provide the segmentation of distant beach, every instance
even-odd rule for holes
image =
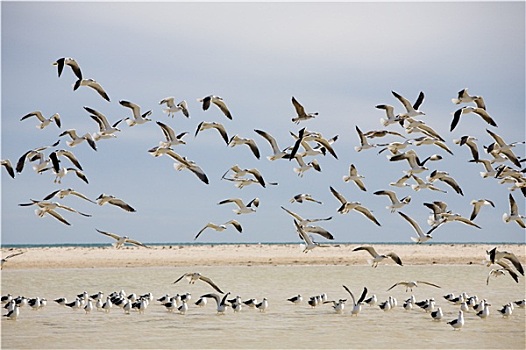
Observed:
[[[98,247],[58,247],[2,248],[2,257],[17,251],[24,251],[25,253],[11,259],[4,265],[5,269],[89,268],[124,267],[150,267],[207,266],[230,265],[236,266],[249,265],[367,265],[371,255],[364,251],[352,252],[353,248],[362,244],[338,244],[321,246],[308,253],[303,253],[300,244],[221,244],[199,245],[154,245],[149,249],[129,246],[118,250],[110,246]],[[526,252],[524,244],[458,244],[427,244],[423,245],[409,244],[372,244],[379,253],[396,252],[401,258],[404,265],[427,265],[432,264],[447,265],[482,264],[485,259],[485,251],[497,246],[501,250],[512,251],[522,262],[526,264]],[[395,263],[389,259],[381,263],[393,265]]]

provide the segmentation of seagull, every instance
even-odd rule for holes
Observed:
[[[260,153],[258,148],[257,145],[253,139],[240,137],[236,134],[229,140],[228,145],[232,147],[240,145],[247,145],[257,159],[260,159]]]
[[[473,200],[469,203],[474,206],[471,214],[470,216],[470,220],[474,220],[475,218],[478,214],[481,208],[486,205],[490,205],[495,208],[495,204],[490,200],[486,199],[481,199],[477,200]]]
[[[522,265],[519,259],[514,253],[506,251],[498,251],[496,246],[494,248],[486,252],[489,257],[489,261],[487,265],[488,267],[492,264],[498,263],[503,259],[505,259],[512,263],[519,273],[524,276],[524,270]]]
[[[95,142],[92,137],[90,133],[87,133],[82,136],[78,136],[75,129],[68,129],[60,134],[59,137],[61,137],[67,135],[71,138],[71,141],[67,141],[67,145],[70,147],[74,147],[84,141],[88,142],[89,146],[94,150],[96,151],[97,149]]]
[[[462,195],[463,197],[463,191],[453,177],[449,176],[450,175],[446,172],[435,170],[428,176],[427,175],[427,180],[432,183],[433,182],[437,180],[439,180],[447,184],[452,188],[454,189],[456,193]]]
[[[224,176],[220,179],[234,182],[236,187],[240,188],[240,189],[246,186],[253,184],[261,184],[256,179],[248,178],[227,178]],[[278,183],[276,182],[270,182],[266,184],[273,185],[278,185]]]
[[[177,135],[176,135],[174,130],[169,126],[159,121],[155,122],[161,129],[165,137],[165,141],[163,141],[159,142],[159,147],[162,148],[170,148],[171,146],[175,146],[183,144],[187,144],[186,143],[182,138],[187,134],[187,132],[183,132]]]
[[[477,141],[478,140],[474,137],[467,135],[465,135],[458,139],[453,140],[454,143],[459,145],[461,146],[465,145],[468,146],[471,152],[473,159],[469,161],[473,161],[476,162],[479,160],[479,156],[477,144],[473,141]]]
[[[484,101],[482,96],[469,95],[468,90],[467,88],[463,89],[458,92],[457,98],[452,98],[452,102],[455,104],[467,103],[474,102],[478,108],[486,109]]]
[[[300,224],[294,219],[294,223],[296,227],[298,233],[300,237],[305,243],[305,248],[303,249],[303,253],[307,253],[318,246],[318,244],[313,241],[311,236],[307,234]]]
[[[201,234],[205,229],[210,228],[215,230],[216,231],[221,232],[227,229],[226,225],[230,224],[235,227],[238,232],[242,234],[242,227],[240,223],[236,220],[230,220],[223,224],[219,225],[215,224],[211,222],[207,223],[197,234],[194,238],[195,241]]]
[[[392,204],[392,205],[385,207],[388,209],[393,213],[394,212],[411,202],[411,196],[407,196],[403,198],[400,200],[398,199],[395,192],[388,190],[380,190],[373,193],[375,195],[384,195],[388,196]]]
[[[165,104],[169,108],[163,109],[163,112],[169,114],[167,115],[173,117],[175,113],[179,112],[180,111],[188,118],[190,117],[187,105],[187,101],[183,100],[175,105],[175,98],[173,97],[168,97],[164,99],[162,99],[159,103],[160,105]]]
[[[503,316],[503,317],[507,317],[511,316],[511,315],[513,311],[513,307],[512,303],[507,303],[509,304],[503,305],[502,309],[498,310]]]
[[[199,298],[212,298],[216,301],[217,309],[217,314],[221,315],[225,313],[227,307],[229,306],[226,300],[230,292],[228,292],[222,298],[218,295],[214,293],[211,293],[203,295]]]
[[[267,298],[263,298],[261,302],[257,304],[256,303],[256,308],[260,310],[260,312],[265,312],[269,305],[268,306],[268,302]]]
[[[387,126],[396,123],[400,122],[400,118],[394,114],[394,107],[390,105],[380,104],[381,105],[376,105],[375,108],[385,110],[387,118],[388,119],[381,118],[380,121],[382,125],[386,127]]]
[[[198,125],[195,133],[195,137],[197,137],[197,135],[200,131],[213,128],[217,130],[220,134],[227,145],[228,145],[229,141],[227,133],[224,127],[221,123],[213,122],[205,122],[203,121]]]
[[[239,215],[242,214],[253,213],[257,210],[253,207],[258,207],[259,205],[259,198],[256,197],[249,202],[245,205],[241,199],[237,198],[232,198],[223,200],[218,203],[218,205],[229,203],[234,203],[240,208],[238,209],[234,209],[233,212]]]
[[[353,301],[353,309],[351,312],[352,315],[356,315],[357,316],[361,310],[361,306],[362,306],[366,297],[368,291],[366,287],[365,286],[360,297],[357,301],[352,292],[349,288],[344,285],[343,284],[343,288],[350,294]]]
[[[448,193],[445,191],[440,189],[435,186],[434,186],[432,182],[426,182],[420,178],[413,174],[413,175],[410,176],[416,181],[416,184],[411,185],[411,187],[414,191],[418,191],[422,189],[427,189],[444,193]]]
[[[20,309],[18,305],[15,304],[12,310],[7,313],[8,314],[3,315],[3,317],[6,317],[11,320],[16,320],[20,313]]]
[[[281,205],[281,209],[283,209],[285,211],[295,219],[298,221],[299,225],[303,227],[309,224],[310,223],[321,221],[327,221],[332,219],[332,217],[323,218],[311,219],[305,219],[303,218],[299,215],[294,212],[291,211],[282,206]]]
[[[96,198],[98,204],[102,206],[103,205],[107,203],[121,208],[122,209],[129,212],[135,212],[136,210],[128,204],[126,203],[122,200],[112,195],[108,195],[103,193]]]
[[[38,159],[42,162],[42,161],[46,162],[45,161],[42,154],[41,156],[41,152],[47,149],[52,147],[56,147],[60,142],[60,138],[59,141],[58,139],[54,144],[46,146],[39,147],[32,149],[29,150],[22,155],[18,160],[15,169],[17,173],[21,173],[24,167],[26,160],[31,161]],[[46,163],[44,166],[48,165]],[[81,167],[78,168],[81,169]]]
[[[318,112],[310,113],[306,113],[304,108],[293,96],[292,99],[292,104],[293,104],[297,114],[297,117],[292,118],[292,122],[298,124],[302,121],[308,120],[314,118],[318,115]]]
[[[419,137],[409,141],[416,146],[427,145],[435,145],[441,148],[451,155],[453,155],[452,151],[448,148],[446,144],[439,140],[433,137],[423,136],[424,137]]]
[[[485,109],[478,107],[466,106],[459,109],[453,113],[453,119],[450,126],[450,131],[453,131],[459,122],[462,114],[474,113],[480,116],[486,122],[491,125],[495,127],[497,127],[496,123],[486,111]]]
[[[355,128],[358,134],[360,141],[360,146],[355,146],[355,150],[356,152],[360,152],[360,151],[376,147],[376,145],[372,144],[373,145],[369,144],[367,139],[362,132],[358,127],[359,126],[355,126]]]
[[[505,223],[509,223],[511,221],[515,221],[520,227],[525,228],[526,228],[526,226],[523,220],[525,218],[524,216],[519,214],[518,211],[518,207],[511,193],[509,194],[510,212],[511,213],[504,213],[502,217],[502,218]]]
[[[395,155],[389,158],[390,161],[394,161],[407,160],[411,168],[410,170],[406,172],[408,175],[420,173],[429,169],[424,166],[428,160],[437,160],[442,159],[435,156],[431,156],[425,159],[421,162],[418,157],[415,151],[411,149],[406,152]]]
[[[516,283],[519,283],[519,278],[517,274],[506,264],[502,262],[500,262],[496,263],[502,266],[502,268],[494,269],[490,270],[486,282],[487,285],[489,285],[489,281],[492,276],[497,277],[503,275],[505,275],[507,271],[508,272],[510,276],[514,279]]]
[[[517,157],[513,152],[512,149],[517,143],[508,144],[498,135],[490,130],[486,129],[487,133],[495,140],[496,144],[498,144],[498,153],[500,154],[504,154],[512,163],[518,167],[522,167]]]
[[[116,126],[124,119],[119,120],[112,125],[110,125],[105,115],[90,107],[84,106],[83,108],[89,113],[91,118],[98,123],[99,127],[99,132],[95,133],[93,136],[94,141],[101,139],[116,137],[113,133],[122,131]]]
[[[60,204],[56,202],[42,201],[31,200],[31,203],[22,203],[18,206],[27,206],[36,205],[40,208],[35,211],[35,214],[39,217],[43,217],[47,214],[52,216],[61,222],[69,226],[71,224],[63,218],[60,214],[55,211],[55,209],[60,208],[68,211],[77,213],[83,216],[91,217],[91,215],[80,212],[74,209]]]
[[[342,204],[338,210],[339,214],[345,214],[352,210],[356,210],[364,215],[378,226],[382,226],[381,225],[370,211],[370,210],[363,206],[362,206],[360,202],[349,202],[336,190],[330,185],[330,191]]]
[[[52,65],[57,66],[58,68],[58,77],[60,77],[62,73],[64,66],[66,65],[70,66],[73,72],[76,76],[78,79],[82,79],[82,75],[81,70],[76,60],[70,57],[64,57],[56,60]]]
[[[477,316],[478,316],[483,319],[487,318],[489,315],[490,314],[489,309],[489,304],[482,301],[483,304],[484,302],[484,306],[481,311],[477,312]]]
[[[218,292],[222,294],[224,294],[224,292],[209,278],[205,276],[198,272],[189,272],[191,273],[186,273],[181,276],[175,281],[172,283],[175,284],[184,278],[186,278],[189,282],[189,284],[195,284],[195,282],[199,280],[204,282],[208,284]]]
[[[387,135],[394,135],[404,138],[406,137],[396,131],[382,130],[372,130],[365,133],[364,134],[367,138],[371,138],[384,137]]]
[[[437,288],[441,288],[441,287],[435,284],[429,282],[421,281],[402,281],[397,283],[396,283],[387,290],[388,291],[392,289],[397,286],[402,285],[406,287],[406,293],[409,289],[412,293],[413,289],[413,288],[418,287],[418,284],[424,284],[432,286]]]
[[[363,191],[367,191],[361,179],[365,178],[364,177],[364,176],[358,174],[358,173],[354,164],[351,164],[349,168],[349,175],[343,176],[343,181],[347,183],[347,182],[352,181]]]
[[[152,120],[148,118],[147,117],[153,112],[150,110],[142,114],[141,113],[141,107],[138,105],[134,103],[124,100],[122,100],[118,103],[123,106],[131,109],[133,113],[133,118],[128,117],[124,119],[126,122],[130,127],[139,124],[143,124]]]
[[[287,153],[283,150],[280,149],[274,137],[268,133],[264,131],[256,129],[254,129],[254,131],[267,140],[270,144],[273,152],[273,156],[268,156],[267,158],[272,161],[278,159],[283,158],[287,156]]]
[[[322,202],[317,200],[313,198],[310,194],[301,193],[296,195],[291,199],[290,198],[290,203],[299,202],[297,203],[302,203],[305,201],[309,201],[314,202],[320,204],[322,204]]]
[[[298,304],[302,302],[303,300],[303,296],[302,298],[301,294],[298,294],[298,295],[291,297],[287,299],[288,301],[294,304]]]
[[[248,169],[249,168],[241,169],[237,164],[233,166],[222,176],[224,177],[230,170],[234,172],[234,178],[239,178],[246,175],[250,174],[260,183],[262,187],[266,186],[265,182],[261,174],[256,168],[252,168]]]
[[[385,146],[385,147],[379,150],[378,153],[379,154],[383,153],[384,151],[389,150],[393,155],[400,154],[400,150],[404,149],[410,145],[411,145],[411,140],[405,140],[404,142],[400,142],[396,141],[386,144],[376,144],[379,146]]]
[[[63,198],[68,195],[74,195],[85,200],[95,204],[97,203],[93,201],[81,193],[74,190],[70,188],[66,189],[57,190],[44,197],[43,200],[49,200],[57,196],[62,199]]]
[[[60,167],[60,161],[57,157],[62,155],[73,161],[75,160],[74,164],[79,165],[78,162],[71,152],[63,150],[58,150],[60,151],[52,152],[49,156],[52,163],[52,167],[47,167],[39,170],[39,172],[43,172],[52,169],[56,176],[53,183],[61,184],[61,179],[69,173],[74,172],[78,178],[79,178],[83,181],[88,184],[89,183],[87,178],[83,172],[77,169],[70,167]]]
[[[224,101],[221,97],[213,95],[210,95],[205,97],[197,99],[198,102],[202,102],[202,106],[203,110],[207,111],[211,103],[212,103],[216,105],[224,114],[228,119],[232,120],[232,116]]]
[[[374,247],[367,245],[363,246],[360,246],[356,247],[351,251],[356,251],[365,250],[374,258],[368,262],[372,263],[371,264],[375,269],[378,265],[378,263],[387,258],[390,258],[399,265],[403,266],[402,262],[400,258],[396,253],[392,252],[385,254],[378,254]]]
[[[416,243],[423,243],[427,241],[428,240],[432,239],[432,235],[431,234],[439,225],[434,226],[429,230],[425,233],[423,231],[416,221],[407,215],[402,212],[398,212],[403,218],[409,222],[409,223],[417,233],[417,237],[411,237],[411,240]]]
[[[110,98],[109,97],[105,91],[99,83],[93,79],[78,79],[75,83],[73,87],[74,92],[75,91],[81,86],[85,86],[89,87],[93,89],[103,98],[107,101],[110,102]]]
[[[394,91],[391,91],[394,96],[400,101],[406,110],[406,113],[398,115],[399,119],[400,118],[414,117],[420,115],[424,115],[426,114],[418,110],[419,106],[420,106],[424,99],[424,93],[420,92],[418,97],[413,106],[406,98],[405,98]]]
[[[492,164],[490,160],[483,159],[478,159],[480,160],[472,160],[469,162],[482,163],[486,171],[482,172],[480,172],[480,176],[483,178],[493,177],[497,174],[497,170],[492,167]]]
[[[193,173],[203,182],[206,184],[210,184],[208,178],[202,169],[194,162],[186,158],[181,156],[169,148],[165,153],[173,159],[179,163],[174,163],[174,168],[179,171],[186,169],[190,170]]]
[[[3,269],[3,265],[7,262],[7,260],[19,255],[23,254],[25,252],[18,252],[16,253],[10,254],[0,260],[0,269]]]
[[[102,234],[110,237],[116,240],[117,242],[113,243],[116,249],[120,249],[125,243],[129,243],[135,245],[147,248],[150,248],[138,241],[130,238],[127,236],[120,236],[114,233],[107,232],[96,229],[96,231]]]
[[[9,175],[13,178],[15,178],[15,173],[11,163],[9,159],[2,159],[0,162],[2,167],[3,166],[4,166]]]
[[[428,136],[443,142],[445,141],[434,129],[427,125],[424,121],[418,120],[409,117],[402,120],[402,125],[404,126],[407,133],[410,134],[414,132],[423,133]]]
[[[521,300],[515,301],[513,303],[519,307],[520,308],[524,308],[526,305],[526,299]]]
[[[61,122],[59,113],[54,114],[48,119],[45,118],[40,111],[36,111],[29,113],[24,116],[19,120],[22,121],[31,117],[35,116],[41,123],[35,127],[42,129],[49,125],[49,124],[53,122],[60,128],[61,126]]]
[[[294,157],[296,160],[299,166],[294,168],[293,171],[297,173],[299,177],[303,177],[305,171],[306,171],[312,168],[313,169],[319,172],[321,172],[321,168],[317,160],[315,159],[307,163],[305,163],[302,156],[298,154],[297,153]]]
[[[410,186],[410,185],[405,182],[413,176],[411,175],[406,174],[396,181],[389,184],[391,186],[403,188],[403,187]]]

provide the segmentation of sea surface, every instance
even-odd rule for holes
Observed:
[[[1,349],[74,349],[78,348],[101,349],[231,349],[238,348],[283,349],[414,348],[525,349],[525,309],[516,307],[509,318],[503,318],[497,311],[504,303],[525,298],[524,276],[517,285],[509,276],[493,277],[486,286],[489,268],[481,265],[443,266],[401,266],[381,265],[377,268],[366,266],[266,266],[115,268],[2,270],[2,295],[10,294],[46,298],[48,306],[36,311],[27,306],[21,309],[20,316],[16,321],[3,318],[1,324]],[[215,301],[211,300],[203,309],[192,304],[186,314],[170,313],[157,301],[151,303],[143,315],[133,310],[129,315],[115,305],[109,313],[95,310],[89,314],[56,304],[53,299],[64,297],[71,300],[84,291],[94,294],[101,290],[106,294],[120,290],[138,295],[151,292],[156,299],[165,294],[191,293],[194,302],[202,294],[214,292],[210,286],[201,281],[191,285],[185,280],[172,284],[182,274],[196,271],[209,277],[224,291],[243,299],[267,297],[270,307],[264,312],[246,307],[236,314],[230,309],[223,315],[216,315]],[[459,306],[446,301],[442,296],[451,293],[457,295],[463,292],[487,299],[491,304],[489,317],[481,320],[472,310],[465,315],[465,326],[456,332],[446,322],[457,317]],[[378,307],[365,305],[358,316],[350,315],[352,300],[342,285],[349,287],[357,297],[365,286],[382,301],[393,295],[398,301],[398,306],[387,313]],[[404,310],[401,305],[413,293],[418,301],[433,297],[446,316],[440,321],[433,321],[429,314],[417,307],[409,311]],[[347,299],[347,308],[342,315],[335,313],[330,303],[311,308],[306,302],[308,297],[326,293],[330,300]],[[441,288],[424,285],[407,292],[402,285],[386,291],[398,281],[420,280],[438,284]],[[301,304],[293,305],[285,299],[300,294],[305,298]]]

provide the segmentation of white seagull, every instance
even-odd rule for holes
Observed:
[[[253,139],[249,138],[245,138],[239,137],[237,134],[230,138],[230,139],[228,143],[229,146],[234,147],[240,145],[247,145],[257,159],[260,159],[260,153],[256,143]]]
[[[485,109],[478,107],[466,106],[459,109],[453,113],[453,119],[450,126],[450,131],[453,131],[459,122],[462,114],[474,113],[480,116],[486,122],[491,125],[495,127],[497,127],[496,123],[486,111]]]
[[[45,200],[49,200],[54,197],[58,197],[61,199],[69,195],[73,195],[83,199],[92,203],[96,203],[96,202],[90,199],[81,193],[74,190],[74,189],[69,188],[67,189],[62,189],[54,191],[42,199]]]
[[[486,109],[486,107],[482,96],[470,95],[469,96],[468,90],[469,89],[465,88],[461,90],[457,93],[457,98],[452,98],[452,102],[455,104],[467,103],[474,102],[478,108]]]
[[[123,119],[118,120],[112,125],[110,125],[105,115],[90,107],[84,106],[83,108],[89,113],[91,118],[98,123],[99,127],[99,131],[92,135],[95,142],[99,140],[99,139],[103,139],[112,138],[116,137],[115,132],[119,132],[121,131],[117,126]]]
[[[470,216],[470,220],[474,220],[475,218],[478,214],[481,208],[486,205],[490,205],[494,208],[495,208],[495,204],[490,200],[486,199],[481,199],[477,200],[473,200],[469,203],[474,206],[471,214]]]
[[[146,248],[150,248],[138,241],[130,238],[127,236],[120,236],[114,233],[102,231],[98,229],[96,229],[96,231],[102,234],[110,237],[116,240],[115,244],[114,245],[116,249],[120,249],[124,244],[128,243]]]
[[[460,139],[455,139],[452,141],[460,146],[466,145],[470,150],[473,158],[472,160],[469,161],[477,162],[479,159],[478,147],[476,143],[473,141],[479,141],[475,137],[467,135],[463,135]]]
[[[61,133],[59,136],[60,137],[67,135],[71,138],[71,141],[66,142],[69,147],[74,147],[83,142],[84,141],[86,141],[92,149],[96,151],[97,149],[96,144],[91,134],[87,133],[82,136],[78,136],[75,129],[68,129]]]
[[[1,166],[5,167],[5,168],[9,175],[13,178],[15,178],[15,173],[11,163],[9,159],[3,159],[0,161],[1,165]]]
[[[391,91],[394,96],[400,101],[406,110],[406,113],[400,114],[399,113],[398,117],[403,118],[413,117],[421,115],[425,115],[426,114],[422,112],[417,108],[419,108],[424,99],[424,93],[420,92],[418,97],[417,98],[417,99],[413,105],[405,98],[394,91]]]
[[[298,233],[301,239],[304,241],[305,245],[304,250],[303,248],[303,253],[307,253],[318,246],[318,244],[313,241],[311,236],[307,234],[300,224],[294,219],[294,223]]]
[[[292,117],[292,122],[298,124],[302,121],[308,120],[314,118],[318,115],[318,112],[310,113],[306,113],[304,108],[293,96],[292,99],[292,103],[296,111],[297,116],[293,118]]]
[[[239,198],[231,198],[223,200],[217,203],[220,205],[228,203],[233,203],[237,205],[239,209],[233,209],[234,213],[239,214],[237,215],[244,214],[253,213],[257,210],[253,207],[258,207],[259,205],[259,198],[256,197],[249,202],[245,205],[241,199]]]
[[[157,124],[161,129],[165,137],[165,141],[163,141],[159,142],[159,147],[166,148],[183,144],[187,144],[186,143],[182,138],[187,134],[187,132],[183,132],[177,135],[176,135],[174,130],[169,126],[164,123],[157,121]]]
[[[3,269],[4,264],[8,261],[7,260],[12,258],[16,256],[18,256],[24,253],[25,252],[18,252],[16,253],[10,254],[0,260],[0,269]]]
[[[264,131],[256,129],[253,130],[268,141],[272,149],[273,153],[273,155],[267,157],[268,159],[272,161],[278,159],[286,157],[288,155],[286,152],[287,147],[283,150],[280,149],[274,137],[268,133]]]
[[[386,290],[388,291],[399,285],[405,286],[406,290],[406,293],[409,289],[412,292],[414,288],[419,286],[419,284],[424,284],[432,286],[437,288],[441,288],[441,287],[435,284],[429,282],[423,281],[402,281],[396,283],[388,289]]]
[[[108,195],[103,193],[96,198],[97,202],[99,205],[110,204],[119,207],[124,210],[130,212],[135,212],[136,210],[128,204],[122,200],[112,195]]]
[[[377,264],[387,258],[391,258],[395,263],[401,266],[403,266],[402,260],[400,258],[396,253],[392,252],[390,252],[386,254],[379,254],[374,248],[374,247],[367,245],[363,246],[360,246],[356,247],[351,251],[359,251],[364,250],[368,252],[373,258],[372,260],[368,260],[372,267],[376,268],[379,265]]]
[[[176,113],[180,111],[188,118],[190,117],[187,105],[187,101],[183,100],[175,105],[175,98],[173,97],[167,97],[159,102],[160,105],[165,104],[169,108],[163,109],[163,112],[169,114],[167,115],[173,117]]]
[[[388,119],[381,118],[380,121],[382,125],[386,127],[386,126],[400,122],[400,118],[394,114],[394,107],[390,105],[380,104],[381,105],[376,105],[375,108],[385,110],[387,118]]]
[[[402,212],[398,212],[405,220],[409,222],[409,223],[417,233],[417,237],[411,237],[411,240],[416,243],[422,243],[432,239],[432,235],[431,234],[435,229],[439,227],[439,225],[434,226],[425,233],[423,231],[417,222],[413,219],[407,215]]]
[[[395,192],[388,190],[380,190],[373,193],[375,195],[384,195],[388,196],[392,204],[392,205],[385,207],[388,209],[393,213],[394,212],[411,202],[411,196],[407,196],[399,200],[397,197]]]
[[[363,184],[362,180],[364,176],[358,174],[358,173],[354,164],[351,164],[349,168],[349,175],[347,175],[343,176],[343,181],[347,183],[347,182],[352,181],[363,191],[366,191],[365,185]]]
[[[57,66],[58,70],[58,77],[60,77],[64,68],[65,64],[66,65],[70,66],[73,72],[76,76],[78,79],[82,79],[82,75],[81,70],[76,60],[70,57],[63,57],[56,60],[56,61],[52,63],[53,66]]]
[[[221,315],[225,313],[226,309],[229,305],[226,300],[230,292],[227,292],[222,298],[218,295],[214,293],[211,293],[203,295],[199,298],[211,298],[215,300],[216,301],[217,309],[217,314]]]
[[[291,200],[290,198],[290,203],[299,202],[297,203],[302,203],[305,201],[311,201],[320,204],[322,204],[322,202],[315,199],[309,194],[303,193],[302,193],[295,195]]]
[[[123,106],[131,109],[133,113],[133,117],[132,118],[128,117],[124,119],[126,122],[130,127],[136,125],[145,123],[151,121],[151,119],[147,118],[152,112],[151,110],[148,111],[142,114],[141,113],[141,107],[138,105],[134,103],[124,100],[119,101],[119,103]]]
[[[504,213],[502,217],[502,218],[505,223],[510,223],[508,222],[515,221],[521,228],[526,228],[526,226],[523,220],[525,216],[519,214],[518,209],[517,203],[516,203],[514,198],[510,192],[509,196],[510,212],[508,213]]]
[[[189,160],[185,157],[183,157],[176,153],[172,149],[168,149],[165,153],[173,159],[177,161],[177,163],[174,163],[174,168],[178,171],[185,169],[187,169],[196,175],[200,180],[206,184],[210,184],[208,178],[202,169],[193,161]]]
[[[202,107],[205,112],[209,108],[211,103],[215,104],[224,114],[228,119],[232,120],[232,115],[224,101],[221,97],[213,95],[210,95],[205,97],[196,99],[198,102],[202,102]]]
[[[358,134],[360,141],[360,146],[355,146],[355,150],[356,152],[360,152],[360,151],[376,147],[376,145],[374,144],[369,144],[368,140],[364,135],[362,131],[357,127],[359,126],[355,126],[355,128]]]
[[[93,89],[103,98],[110,103],[110,99],[106,92],[103,88],[98,82],[93,79],[78,79],[75,83],[73,87],[74,92],[75,91],[81,86],[85,86],[89,87]]]
[[[349,288],[344,285],[343,284],[343,288],[350,294],[353,301],[353,309],[350,314],[357,316],[361,310],[361,306],[363,305],[368,291],[366,287],[365,286],[358,300],[356,300],[352,292]]]
[[[61,126],[61,122],[59,113],[54,114],[48,119],[45,118],[40,111],[36,111],[29,113],[24,116],[19,120],[22,121],[31,117],[35,116],[41,123],[35,127],[42,129],[49,125],[52,121],[53,122],[60,128]]]
[[[186,273],[181,276],[175,281],[172,283],[175,284],[184,278],[186,278],[189,282],[189,284],[194,284],[199,280],[204,282],[208,284],[217,291],[222,294],[224,294],[224,292],[209,278],[205,276],[198,272],[193,272],[189,273]]]
[[[225,142],[228,146],[229,141],[226,129],[224,127],[221,123],[213,122],[206,122],[202,121],[197,127],[194,137],[197,137],[197,135],[200,131],[208,129],[215,129],[218,131]]]
[[[337,211],[341,214],[345,214],[352,210],[358,211],[365,216],[370,220],[376,224],[376,225],[381,226],[381,225],[374,216],[368,208],[362,206],[360,202],[348,202],[343,195],[342,195],[330,185],[330,190],[333,195],[340,201],[341,205]]]
[[[210,228],[215,230],[216,231],[221,232],[227,229],[226,225],[230,224],[235,227],[236,230],[240,233],[242,233],[242,227],[240,223],[236,220],[230,220],[223,224],[219,225],[215,224],[211,222],[207,223],[197,234],[194,238],[195,241],[201,234],[205,229]]]

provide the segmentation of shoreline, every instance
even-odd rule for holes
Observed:
[[[296,265],[367,265],[371,256],[365,251],[352,252],[352,249],[361,244],[343,244],[323,245],[307,253],[303,253],[300,244],[243,244],[175,245],[153,246],[149,249],[132,246],[116,249],[110,246],[100,247],[70,247],[2,248],[2,258],[19,250],[25,253],[7,260],[3,269],[36,269],[81,268],[130,267],[162,267],[207,266]],[[450,243],[446,244],[421,245],[371,244],[381,255],[393,251],[400,256],[404,265],[460,265],[483,264],[486,257],[485,251],[497,246],[499,250],[513,252],[524,265],[526,261],[526,244],[477,244]],[[394,261],[387,259],[379,264],[395,265]]]

